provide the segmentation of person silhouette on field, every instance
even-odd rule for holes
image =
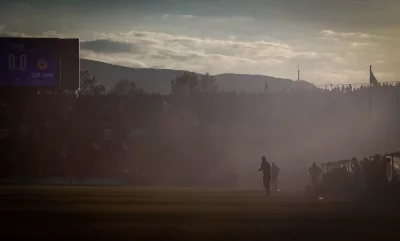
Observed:
[[[261,161],[261,166],[259,170],[263,172],[263,185],[267,196],[270,196],[270,192],[271,176],[271,166],[269,162],[267,161],[265,156],[262,156]]]
[[[280,170],[276,165],[275,163],[272,163],[271,174],[271,182],[273,191],[277,192],[278,190],[278,178],[280,171]]]

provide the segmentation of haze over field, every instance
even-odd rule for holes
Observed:
[[[63,0],[52,2],[48,0],[0,2],[0,35],[9,36],[79,37],[81,41],[81,70],[88,70],[99,82],[87,77],[87,96],[77,101],[68,98],[55,100],[51,97],[32,99],[30,108],[21,109],[25,104],[13,105],[14,99],[3,101],[15,110],[5,110],[3,116],[12,112],[16,116],[3,126],[6,131],[17,129],[12,125],[20,117],[21,131],[39,124],[52,134],[44,138],[39,146],[65,160],[67,148],[78,156],[69,159],[76,161],[75,174],[84,176],[91,172],[121,175],[121,169],[114,163],[118,158],[129,170],[139,169],[148,178],[147,185],[223,185],[254,187],[259,180],[255,173],[261,156],[266,155],[269,161],[277,161],[282,169],[283,186],[303,188],[308,180],[307,168],[314,161],[318,163],[352,157],[362,158],[377,153],[384,153],[398,150],[399,117],[397,109],[399,86],[384,85],[369,93],[368,89],[334,88],[330,91],[302,92],[259,95],[239,95],[229,94],[197,95],[197,93],[214,93],[216,83],[220,90],[243,90],[248,93],[264,91],[264,84],[268,82],[268,91],[278,92],[301,85],[312,88],[307,82],[293,82],[297,77],[297,64],[301,65],[301,79],[317,85],[329,83],[369,83],[369,65],[380,82],[395,80],[400,71],[397,65],[400,53],[396,49],[398,35],[400,4],[395,1],[354,0],[350,1],[292,0],[241,1],[237,0],[202,1],[188,0],[125,1]],[[111,130],[119,134],[112,144],[104,144],[104,153],[98,155],[100,142],[110,141],[103,135]],[[149,92],[171,93],[171,83],[174,79],[174,95],[148,96],[136,95],[139,88]],[[103,163],[96,170],[82,166],[96,154]],[[60,166],[42,159],[40,150],[36,158],[50,167],[51,172],[57,173]],[[27,170],[32,171],[41,166],[29,169],[29,147],[27,152],[17,151],[21,159],[26,161]],[[210,72],[216,78],[188,74],[180,75],[183,71]],[[69,136],[71,143],[56,142],[61,136]],[[161,174],[153,174],[157,168]]]
[[[301,64],[302,78],[314,84],[337,83],[353,83],[368,82],[368,66],[372,63],[377,78],[381,81],[396,81],[400,71],[397,67],[400,52],[395,49],[399,38],[398,28],[400,23],[397,17],[400,12],[400,2],[392,0],[362,0],[340,1],[300,0],[268,0],[264,1],[252,0],[246,2],[237,0],[204,1],[184,0],[129,1],[125,0],[106,1],[102,0],[63,0],[57,1],[41,0],[0,1],[0,34],[23,36],[47,36],[78,37],[82,39],[82,57],[129,67],[192,70],[202,73],[209,72],[213,74],[231,73],[244,74],[258,74],[291,79],[297,79],[297,63]]]
[[[400,81],[400,52],[397,45],[400,39],[400,0],[56,0],[0,0],[0,191],[1,241],[25,237],[54,240],[58,237],[71,240],[223,240],[316,240],[323,238],[333,240],[399,240],[397,209],[400,199]]]

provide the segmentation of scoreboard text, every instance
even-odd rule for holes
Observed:
[[[60,60],[58,44],[58,39],[48,38],[10,38],[0,38],[0,86],[7,87],[58,87],[60,83],[59,77],[60,75]]]

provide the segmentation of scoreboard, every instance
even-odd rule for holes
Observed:
[[[0,38],[0,87],[49,87],[56,88],[60,86],[60,57],[58,43],[60,42],[55,38],[10,38]]]
[[[75,90],[79,89],[80,83],[80,43],[79,39],[42,38],[28,38],[6,37],[0,37],[0,88],[6,88],[6,87],[18,89],[23,88],[43,89],[64,90]]]

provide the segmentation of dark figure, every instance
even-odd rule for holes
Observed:
[[[389,181],[387,175],[387,171],[389,167],[390,161],[391,160],[385,157],[381,157],[380,155],[375,155],[367,170],[367,186],[372,193],[376,193],[382,190],[382,189]]]
[[[278,178],[280,171],[280,169],[274,164],[276,163],[272,163],[271,174],[271,178],[272,190],[274,191],[278,191]]]
[[[362,170],[361,167],[356,158],[352,158],[351,165],[351,169],[354,173],[355,174],[360,174]]]
[[[271,174],[271,165],[266,161],[266,157],[264,156],[263,155],[260,169],[258,170],[263,172],[263,183],[265,191],[267,196],[270,196],[270,192]]]
[[[352,158],[351,167],[351,171],[352,169],[354,179],[357,184],[360,184],[362,180],[362,169],[359,163],[356,158]]]
[[[390,159],[386,157],[382,157],[379,165],[379,169],[377,172],[378,176],[377,179],[378,183],[377,185],[381,187],[385,185],[389,182],[388,175],[387,175],[391,160]]]
[[[367,187],[371,190],[377,189],[380,181],[380,174],[381,160],[381,156],[379,155],[375,155],[374,157],[367,167],[366,171],[366,175]]]
[[[362,162],[361,161],[361,166],[363,170],[364,174],[368,168],[368,167],[370,163],[369,159],[368,158],[364,158]]]
[[[352,177],[353,189],[352,193],[357,194],[355,193],[360,193],[364,184],[364,173],[360,163],[356,158],[352,158],[351,165]]]
[[[318,186],[319,178],[322,173],[322,171],[317,165],[316,167],[316,163],[313,163],[309,170],[310,176],[311,174],[311,179],[313,187],[316,188]]]

